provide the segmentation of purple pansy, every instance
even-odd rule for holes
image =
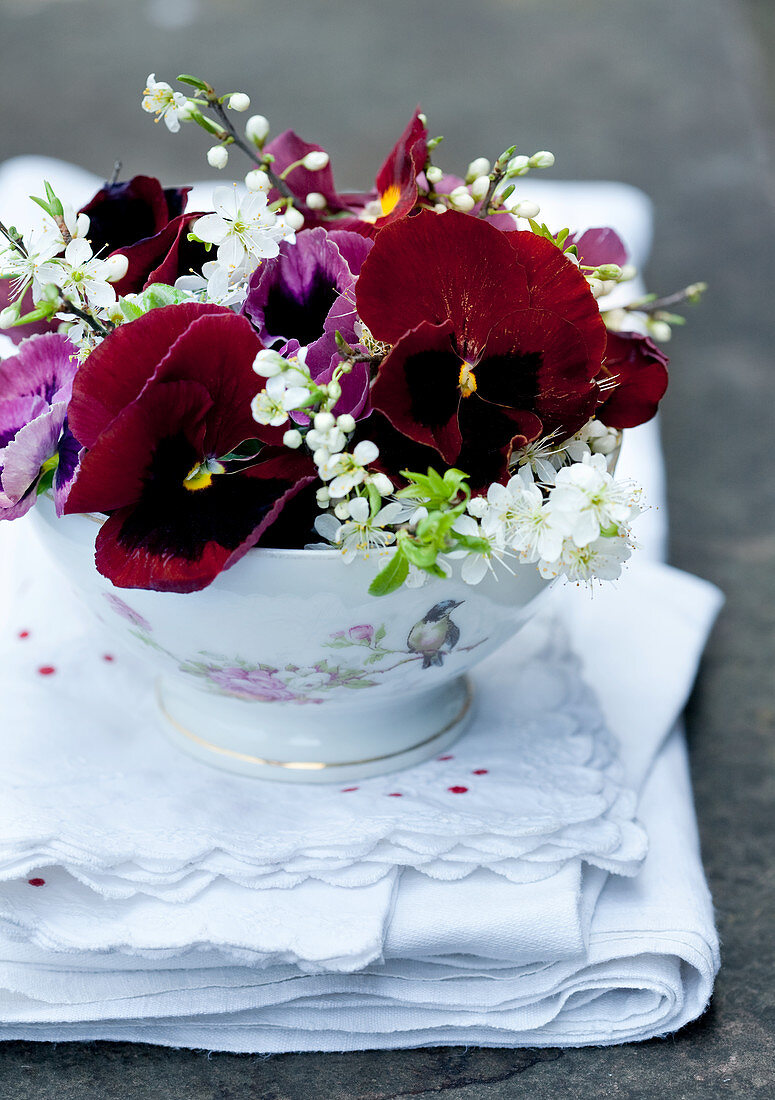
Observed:
[[[15,519],[25,514],[35,504],[37,484],[43,465],[56,456],[63,467],[55,476],[54,486],[57,509],[60,514],[78,462],[80,448],[66,427],[66,413],[78,364],[76,348],[66,336],[51,333],[31,337],[20,345],[16,355],[0,363],[0,519]]]
[[[256,329],[263,343],[286,354],[293,354],[301,348],[307,347],[306,363],[315,379],[327,383],[338,361],[336,338],[337,331],[351,344],[358,344],[354,298],[355,282],[372,242],[356,233],[315,228],[298,233],[295,245],[281,244],[279,256],[264,262],[255,273],[243,310]],[[368,393],[368,372],[363,364],[358,364],[353,371],[342,379],[343,394],[336,408],[336,413],[349,412],[357,416],[364,412]]]
[[[593,267],[609,264],[626,265],[628,258],[627,251],[621,239],[613,229],[606,227],[597,227],[586,230],[582,235],[573,234],[566,240],[566,247],[575,243],[577,249],[579,261],[582,265]]]

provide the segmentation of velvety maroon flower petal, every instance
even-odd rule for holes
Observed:
[[[193,223],[202,217],[203,213],[190,213],[174,218],[156,234],[120,249],[120,253],[126,257],[129,266],[126,275],[113,286],[118,296],[139,292],[152,283],[162,283],[173,285],[178,277],[194,272],[201,273],[202,265],[208,260],[208,254],[202,244],[188,240],[188,234]]]
[[[606,332],[597,304],[585,279],[576,266],[553,243],[530,232],[517,230],[502,235],[513,249],[519,263],[525,272],[529,288],[530,307],[552,311],[576,326],[586,346],[590,364],[589,378],[594,377],[605,352]]]
[[[485,353],[475,368],[479,396],[501,405],[535,412],[541,419],[545,432],[558,431],[563,439],[573,434],[591,417],[598,402],[598,388],[594,378],[597,370],[577,326],[548,310],[531,308],[515,311],[492,329]]]
[[[378,172],[376,178],[376,186],[383,217],[377,219],[376,226],[380,228],[390,220],[394,220],[409,213],[416,204],[418,196],[417,175],[424,169],[427,158],[427,130],[418,108]]]
[[[157,179],[145,176],[136,176],[129,181],[106,184],[81,211],[90,217],[89,239],[95,252],[110,253],[158,233],[169,221],[182,213],[190,188],[170,189],[165,190]]]
[[[196,382],[202,385],[208,394],[212,404],[204,440],[205,453],[214,456],[224,455],[246,439],[259,438],[267,442],[280,442],[285,428],[274,428],[258,425],[251,415],[251,400],[261,388],[261,381],[252,369],[254,358],[263,346],[247,319],[226,310],[218,313],[204,314],[194,319],[175,341],[157,367],[153,376],[155,382]],[[182,306],[172,306],[175,311]]]
[[[494,482],[499,481],[505,483],[510,475],[509,464],[512,454],[536,438],[542,432],[542,421],[533,413],[520,409],[514,409],[490,403],[475,394],[461,401],[458,416],[463,442],[456,465],[468,474],[470,487],[474,493],[486,490]]]
[[[620,429],[634,427],[651,419],[655,414],[668,385],[668,358],[649,338],[634,332],[608,333],[608,342],[602,378],[614,378],[618,384],[605,399],[595,415],[606,425]]]
[[[233,315],[231,311],[221,306],[191,302],[155,309],[130,324],[122,325],[104,339],[81,366],[75,379],[69,413],[70,428],[77,439],[88,448],[92,448],[101,434],[122,409],[136,398],[174,342],[194,320],[207,315]]]
[[[402,219],[382,229],[364,263],[355,291],[358,313],[376,339],[395,344],[404,333],[426,321],[436,325],[452,320],[459,346],[474,356],[481,350],[494,323],[519,306],[529,304],[527,275],[516,259],[509,237],[481,220],[452,210],[442,214],[423,210],[411,219]]]
[[[449,465],[454,463],[460,451],[462,438],[457,421],[457,413],[461,398],[458,385],[462,359],[453,345],[454,325],[448,320],[438,325],[423,321],[401,337],[380,365],[371,393],[372,405],[386,415],[395,428],[414,441],[435,448]]]

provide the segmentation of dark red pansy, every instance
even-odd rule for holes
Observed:
[[[72,432],[85,447],[92,448],[100,436],[120,412],[135,400],[179,337],[187,332],[193,322],[207,315],[228,316],[232,312],[223,306],[190,302],[153,310],[129,324],[120,326],[91,353],[80,367],[75,377],[69,411],[69,421]],[[253,375],[254,392],[257,378]],[[261,347],[260,342],[256,340],[257,349]]]
[[[372,237],[384,226],[407,214],[415,207],[418,197],[417,175],[424,170],[427,158],[427,129],[418,108],[377,173],[374,190],[367,192],[337,193],[330,164],[320,171],[311,172],[300,165],[290,171],[285,179],[296,199],[296,204],[304,215],[306,228],[318,225],[351,231]],[[322,150],[320,146],[305,142],[292,131],[286,131],[267,145],[265,151],[274,156],[273,170],[278,174],[310,152]],[[304,199],[311,192],[322,194],[327,203],[325,211],[309,210]],[[277,198],[277,192],[272,192],[270,198]]]
[[[95,558],[98,570],[118,587],[184,592],[201,589],[243,556],[282,512],[285,503],[310,482],[314,469],[308,456],[273,445],[279,430],[262,428],[251,418],[250,403],[260,385],[251,365],[262,345],[247,320],[227,310],[193,304],[157,310],[108,336],[77,375],[77,398],[71,407],[71,429],[88,447],[67,501],[66,512],[102,512],[110,515],[97,534]],[[253,437],[265,441],[255,463],[236,463],[227,458],[241,442]]]
[[[404,437],[436,450],[447,464],[457,464],[469,474],[476,489],[507,476],[511,453],[544,433],[557,432],[559,439],[572,435],[590,418],[598,402],[597,376],[605,347],[605,329],[585,278],[554,244],[528,232],[504,233],[481,220],[457,212],[423,212],[383,228],[363,266],[356,288],[357,311],[375,339],[394,345],[381,364],[371,392],[372,403]]]
[[[650,338],[633,332],[610,332],[608,336],[606,354],[599,380],[615,384],[612,389],[602,386],[603,401],[596,413],[598,420],[611,427],[620,429],[634,427],[651,419],[655,414],[668,385],[668,358]]]
[[[90,223],[88,236],[95,253],[110,253],[157,234],[172,220],[183,212],[190,188],[164,189],[157,178],[139,175],[125,182],[106,183],[81,211],[89,216]]]
[[[204,245],[188,239],[192,224],[202,217],[203,213],[185,213],[171,220],[156,234],[119,250],[126,258],[129,265],[126,275],[113,285],[118,296],[141,292],[146,287],[154,283],[173,285],[178,277],[194,273],[201,273],[202,265],[209,259]]]

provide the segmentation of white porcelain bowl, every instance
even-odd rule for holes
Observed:
[[[369,583],[386,560],[378,555],[346,564],[338,550],[253,550],[204,591],[186,594],[117,589],[94,569],[93,551],[100,520],[89,516],[56,517],[51,501],[43,498],[33,512],[39,535],[79,596],[95,614],[158,670],[158,699],[172,737],[181,747],[212,764],[240,773],[287,781],[339,782],[398,769],[428,758],[452,743],[462,732],[470,714],[471,689],[465,673],[521,629],[549,587],[533,566],[517,567],[515,577],[503,572],[471,588],[456,576],[378,598],[368,595]]]

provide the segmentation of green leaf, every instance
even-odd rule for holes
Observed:
[[[379,645],[386,636],[386,629],[383,623],[377,629],[374,636],[374,642],[375,646],[379,646]]]
[[[186,84],[205,92],[211,87],[204,81],[188,74],[182,74],[177,77],[178,82]]]
[[[391,559],[384,569],[380,571],[371,583],[368,590],[369,594],[376,597],[390,594],[401,586],[407,577],[409,569],[404,550],[404,545],[403,541],[397,548]]]

